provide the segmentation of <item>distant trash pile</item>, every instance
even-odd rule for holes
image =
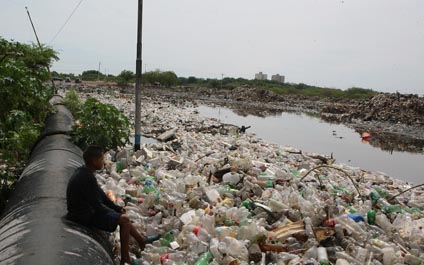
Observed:
[[[416,95],[406,95],[394,93],[389,94],[379,94],[370,99],[371,100],[364,101],[358,104],[346,105],[341,104],[329,105],[322,109],[323,118],[329,120],[334,119],[342,121],[350,121],[353,119],[359,119],[365,121],[382,121],[394,123],[400,123],[410,125],[424,125],[424,98],[421,98]],[[337,114],[343,114],[339,117],[328,115],[328,113]]]
[[[333,164],[333,159],[318,154],[304,153],[295,149],[266,143],[258,139],[252,134],[244,134],[234,130],[222,130],[217,120],[201,118],[191,110],[152,100],[143,102],[142,121],[144,133],[169,136],[154,144],[145,144],[136,152],[127,149],[106,153],[107,165],[103,173],[96,176],[103,190],[118,204],[126,207],[127,213],[138,229],[150,237],[161,237],[140,252],[134,243],[131,251],[141,264],[310,264],[382,264],[386,265],[405,264],[422,264],[424,259],[424,216],[422,210],[424,206],[423,189],[416,189],[397,195],[412,186],[402,181],[389,178],[381,173],[372,173],[344,165]],[[126,99],[110,99],[130,113]],[[112,234],[116,253],[119,257],[119,231]],[[214,128],[215,130],[196,130],[196,128]]]

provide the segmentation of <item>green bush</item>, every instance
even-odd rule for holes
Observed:
[[[66,93],[66,94],[63,101],[64,105],[71,111],[74,116],[81,110],[82,106],[79,97],[77,93],[74,89],[70,90]]]
[[[117,147],[123,146],[128,143],[130,134],[129,130],[130,124],[128,118],[112,105],[108,104],[104,104],[93,98],[89,98],[82,106],[81,110],[77,112],[76,117],[80,124],[75,125],[72,135],[74,143],[84,150],[89,145],[94,144],[99,145],[106,149],[114,149]]]
[[[3,143],[2,143],[4,150],[8,150],[4,154],[4,159],[14,166],[18,162],[27,160],[29,152],[32,146],[36,141],[40,133],[42,126],[41,124],[33,124],[31,115],[26,112],[18,110],[14,110],[9,113],[5,122],[3,123],[1,135],[3,139]]]

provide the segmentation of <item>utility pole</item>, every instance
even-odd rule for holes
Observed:
[[[143,0],[138,0],[138,13],[137,36],[137,49],[136,68],[136,72],[135,103],[135,134],[134,149],[135,151],[140,150],[141,138],[141,87],[142,65],[142,22],[143,4]]]
[[[99,62],[98,70],[97,81],[99,81],[99,77],[100,73],[101,62]]]
[[[41,49],[42,47],[37,34],[36,31],[36,30],[31,17],[29,11],[27,7],[25,7],[26,10],[31,24],[39,47]],[[51,81],[53,88],[53,94],[56,94],[57,92],[57,90],[54,82],[52,78],[50,69],[48,65],[46,67],[48,71],[49,75],[49,77]]]

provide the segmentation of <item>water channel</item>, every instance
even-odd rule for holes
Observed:
[[[237,114],[230,109],[219,107],[214,108],[202,105],[196,108],[202,116],[219,119],[222,123],[234,124],[240,127],[243,125],[252,127],[246,132],[255,133],[260,138],[267,142],[276,143],[283,146],[289,146],[307,152],[311,152],[326,155],[333,154],[337,164],[345,164],[376,172],[382,172],[391,177],[407,181],[416,184],[421,184],[424,180],[424,155],[421,153],[415,153],[394,151],[390,152],[374,147],[367,143],[363,143],[360,135],[352,129],[347,126],[327,123],[318,118],[299,113],[282,113],[274,116],[260,117],[250,115],[246,116],[242,116]]]

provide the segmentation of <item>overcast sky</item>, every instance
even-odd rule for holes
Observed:
[[[143,70],[172,70],[179,76],[194,76],[208,78],[221,78],[221,73],[225,76],[253,79],[255,73],[262,71],[270,76],[277,73],[285,75],[287,82],[303,83],[328,87],[347,88],[356,86],[383,91],[397,91],[424,94],[424,0],[214,0],[144,0],[143,37]],[[41,41],[50,45],[59,52],[60,61],[55,63],[53,71],[80,73],[85,70],[98,69],[100,61],[102,73],[118,74],[123,69],[135,71],[136,42],[137,0],[84,0],[63,30],[54,41],[49,43],[81,0],[0,0],[0,36],[28,43],[35,40],[25,9],[28,5]]]

